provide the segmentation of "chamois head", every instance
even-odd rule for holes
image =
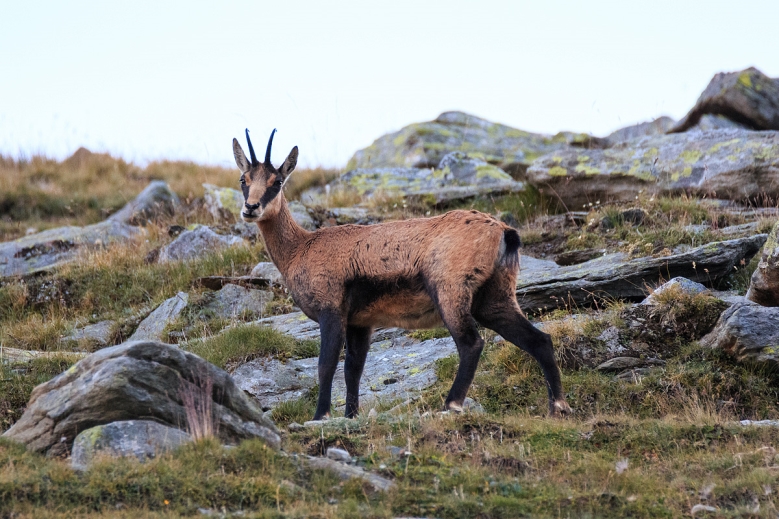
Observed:
[[[264,162],[260,163],[257,159],[249,135],[250,130],[246,129],[246,136],[250,153],[251,161],[248,160],[236,138],[233,139],[233,149],[236,163],[241,171],[240,183],[244,198],[244,206],[241,212],[241,219],[247,222],[255,222],[273,215],[278,211],[279,194],[284,184],[295,167],[298,156],[298,148],[295,146],[279,169],[274,168],[270,160],[273,137],[276,131],[272,131],[267,147]]]

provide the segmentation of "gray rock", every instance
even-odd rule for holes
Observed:
[[[658,135],[662,135],[672,128],[675,122],[671,117],[663,116],[651,121],[637,124],[616,130],[606,138],[612,143],[634,140],[642,137]]]
[[[672,194],[682,192],[700,193],[735,200],[764,196],[779,197],[779,131],[758,132],[742,130],[718,130],[648,137],[616,145],[606,150],[588,150],[572,148],[546,155],[537,159],[527,171],[528,182],[545,191],[552,189],[570,209],[597,200],[633,201],[640,191],[648,194]]]
[[[83,227],[70,226],[52,229],[23,237],[13,241],[0,243],[0,278],[25,275],[53,269],[75,260],[80,250],[100,248],[113,242],[129,240],[145,232],[143,229],[114,220],[109,220]]]
[[[607,253],[607,249],[583,249],[585,250],[568,251],[555,255],[555,263],[560,266],[568,266],[583,263],[595,259],[604,255]]]
[[[100,322],[75,329],[72,333],[60,340],[60,342],[84,342],[102,347],[107,346],[114,336],[117,325],[116,321],[109,320],[105,320]]]
[[[763,248],[757,268],[752,275],[749,289],[746,295],[747,299],[764,306],[779,307],[779,220],[774,226]]]
[[[713,78],[689,113],[672,128],[669,132],[684,132],[698,123],[705,114],[722,115],[733,121],[746,125],[758,130],[779,130],[779,81],[768,77],[752,66],[740,72],[718,73]]]
[[[202,310],[216,317],[229,319],[239,316],[260,317],[265,314],[265,309],[267,305],[273,298],[273,292],[247,288],[233,284],[226,284],[215,294],[214,298],[205,305]]]
[[[310,319],[302,312],[295,312],[261,319],[254,324],[269,326],[275,330],[290,336],[298,340],[320,339],[320,332],[318,323]]]
[[[3,346],[0,350],[0,362],[8,364],[14,364],[27,363],[39,358],[52,359],[67,359],[73,362],[76,362],[87,356],[87,353],[81,352],[57,351],[47,351],[27,350],[7,347]]]
[[[609,326],[596,338],[605,344],[606,351],[611,354],[615,354],[622,353],[625,349],[621,341],[621,336],[620,329],[615,326]]]
[[[631,357],[615,357],[602,363],[596,367],[596,371],[611,372],[619,371],[650,365],[664,365],[666,362],[656,359],[646,359]]]
[[[553,268],[550,264],[543,269],[527,271],[523,268],[518,276],[517,297],[521,307],[529,309],[547,309],[572,304],[589,307],[597,298],[622,299],[641,302],[645,297],[644,287],[658,284],[663,278],[679,276],[702,283],[714,283],[733,272],[735,266],[755,255],[768,236],[762,234],[750,237],[712,243],[665,257],[647,257],[630,259],[624,253],[614,253],[577,265]]]
[[[706,287],[700,283],[695,282],[683,277],[676,277],[659,286],[646,298],[639,304],[646,305],[656,305],[658,296],[667,290],[676,288],[687,294],[697,294],[707,291]]]
[[[34,389],[24,414],[3,436],[26,445],[28,449],[56,456],[68,453],[78,432],[96,426],[118,421],[145,419],[175,428],[188,423],[182,396],[194,391],[196,400],[211,398],[212,417],[217,435],[222,442],[232,444],[246,438],[260,437],[275,449],[279,447],[280,439],[273,424],[243,391],[239,389],[228,374],[195,355],[166,344],[150,341],[137,341],[98,350],[56,377]],[[202,394],[209,380],[212,385],[211,393]]]
[[[743,224],[730,226],[719,229],[719,233],[724,236],[729,237],[739,236],[744,235],[750,235],[755,234],[755,231],[760,227],[760,222],[750,222]]]
[[[738,423],[743,426],[769,427],[779,427],[779,420],[742,420]]]
[[[739,129],[752,130],[752,126],[737,123],[721,115],[704,114],[696,124],[687,130],[688,132],[697,131],[706,131],[724,129]]]
[[[345,463],[350,463],[352,460],[352,458],[348,451],[338,448],[333,447],[329,447],[326,451],[326,458]]]
[[[445,112],[433,121],[409,125],[396,132],[382,136],[370,146],[356,152],[347,165],[346,171],[359,168],[424,168],[435,167],[448,152],[460,151],[475,155],[507,171],[524,171],[535,157],[557,150],[569,147],[568,138],[564,134],[557,138],[547,135],[535,134],[488,121],[460,112]]]
[[[387,491],[392,490],[395,486],[394,482],[390,480],[366,471],[359,467],[344,464],[327,458],[307,457],[302,459],[309,468],[329,471],[334,473],[340,478],[344,480],[355,478],[361,479],[372,486],[375,491]]]
[[[182,232],[175,240],[161,249],[158,261],[162,263],[173,261],[185,261],[195,259],[201,257],[205,254],[211,252],[220,251],[232,246],[239,245],[244,243],[243,239],[233,236],[225,236],[217,234],[207,226],[200,225],[196,225],[193,229]]]
[[[468,412],[474,414],[483,414],[485,411],[482,405],[470,397],[466,397],[463,403],[463,411]]]
[[[764,307],[750,301],[744,301],[733,305],[722,313],[714,329],[701,340],[701,345],[705,347],[722,349],[742,361],[765,365],[768,369],[776,369],[779,365],[779,311],[779,307]]]
[[[160,340],[164,338],[164,330],[169,323],[176,319],[188,304],[189,297],[187,293],[180,292],[175,296],[170,298],[162,303],[141,322],[138,327],[128,341],[151,340]]]
[[[135,225],[140,225],[166,217],[172,216],[180,205],[179,198],[163,180],[153,181],[132,201],[127,204],[120,210],[109,217],[110,221]]]
[[[85,470],[94,458],[101,455],[106,455],[114,457],[133,457],[142,462],[155,457],[160,454],[169,452],[192,440],[189,434],[176,428],[166,426],[156,422],[147,420],[132,420],[128,421],[119,421],[90,428],[78,434],[74,441],[71,456],[71,466],[76,470]]]
[[[299,225],[303,228],[310,231],[314,231],[316,227],[315,223],[307,209],[302,203],[295,201],[288,201],[288,208],[293,219]]]
[[[390,401],[415,395],[435,382],[435,361],[457,353],[452,338],[428,340],[420,343],[406,337],[372,343],[360,385],[361,405],[368,405],[379,400]],[[237,367],[232,376],[240,388],[257,398],[263,408],[273,408],[280,402],[297,399],[304,395],[317,384],[317,370],[318,358],[291,360],[285,362],[268,358],[259,358]],[[342,361],[334,377],[332,396],[334,405],[338,407],[345,405],[345,387]]]
[[[259,262],[252,270],[250,274],[253,277],[259,278],[267,280],[271,284],[275,284],[279,285],[284,284],[282,275],[272,262]]]

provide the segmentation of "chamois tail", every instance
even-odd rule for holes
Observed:
[[[509,228],[504,231],[503,238],[503,243],[501,248],[503,253],[500,262],[502,266],[515,271],[519,268],[519,255],[518,250],[521,245],[521,240],[518,233],[515,229]]]

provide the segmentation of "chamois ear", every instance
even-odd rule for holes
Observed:
[[[298,157],[298,148],[296,145],[291,151],[286,159],[279,169],[279,173],[283,176],[285,183],[291,172],[295,169]]]
[[[236,163],[241,172],[244,173],[248,172],[251,168],[248,160],[238,141],[234,137],[233,142],[233,150]]]

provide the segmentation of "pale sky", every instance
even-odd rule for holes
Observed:
[[[459,110],[525,130],[552,134],[564,129],[604,135],[620,127],[665,115],[678,119],[687,112],[715,73],[755,66],[772,77],[779,77],[779,0],[610,2],[510,1],[377,1],[159,2],[61,2],[28,1],[0,3],[0,154],[11,156],[42,154],[62,160],[80,146],[117,155],[142,165],[151,160],[171,158],[234,167],[230,141],[248,127],[262,149],[272,128],[278,128],[272,159],[279,163],[293,145],[299,145],[301,166],[343,166],[355,150],[367,146],[380,135],[449,110]]]

